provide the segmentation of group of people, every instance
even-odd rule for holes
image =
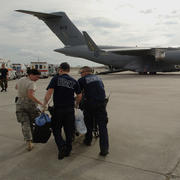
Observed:
[[[5,64],[3,62],[0,69],[0,80],[1,92],[5,91],[6,92],[7,91],[8,83],[8,69],[5,68]]]
[[[17,82],[16,87],[18,91],[18,98],[16,104],[16,113],[17,119],[21,124],[24,138],[27,143],[27,148],[29,151],[33,149],[32,138],[32,124],[34,120],[40,113],[37,109],[38,104],[42,107],[42,111],[45,111],[50,100],[53,95],[53,100],[54,110],[52,116],[51,126],[55,141],[57,145],[58,149],[58,158],[59,160],[70,155],[72,148],[72,141],[74,133],[75,113],[74,108],[78,108],[80,103],[83,98],[83,107],[84,119],[87,129],[83,143],[88,146],[90,146],[93,138],[92,134],[94,121],[96,121],[99,131],[99,139],[100,151],[99,155],[106,156],[109,152],[109,145],[107,125],[108,121],[105,98],[106,98],[103,82],[98,76],[93,74],[92,68],[85,66],[80,69],[81,78],[78,81],[69,75],[70,69],[70,65],[65,62],[60,64],[58,74],[53,77],[47,87],[47,91],[44,98],[43,103],[35,97],[35,93],[36,89],[35,81],[39,80],[40,73],[38,70],[34,69],[28,71],[28,76],[22,78]],[[62,128],[64,129],[65,139],[62,136]]]

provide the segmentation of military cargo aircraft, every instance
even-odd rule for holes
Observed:
[[[98,63],[103,64],[108,66],[110,70],[107,72],[113,72],[128,71],[126,70],[137,72],[140,74],[156,74],[156,72],[171,72],[180,71],[180,47],[131,47],[101,46],[96,44],[90,37],[86,32],[81,33],[64,12],[45,13],[23,10],[16,10],[16,11],[36,16],[38,18],[44,22],[55,34],[62,42],[65,46],[65,47],[53,50],[55,51],[69,56],[82,58]]]

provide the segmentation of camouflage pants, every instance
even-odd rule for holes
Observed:
[[[36,105],[35,104],[35,103],[28,99],[26,99],[18,98],[16,105],[16,114],[17,120],[20,124],[21,122],[23,137],[24,135],[24,140],[32,140],[32,126],[35,118],[39,116],[40,114],[39,110],[38,110]]]
[[[7,86],[8,82],[6,78],[2,78],[4,79],[0,79],[0,85],[2,89],[7,89],[7,88],[8,84]]]

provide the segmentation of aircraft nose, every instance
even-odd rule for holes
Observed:
[[[55,49],[54,51],[59,53],[66,54],[66,50],[63,48],[59,48],[61,49]]]
[[[57,52],[61,52],[61,49],[56,49],[53,51]]]
[[[69,53],[69,48],[65,48],[67,47],[64,48],[56,49],[53,51],[60,53],[65,54]]]

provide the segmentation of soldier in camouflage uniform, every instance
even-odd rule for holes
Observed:
[[[35,81],[36,81],[39,79],[40,73],[38,70],[34,69],[28,71],[28,76],[26,77],[24,77],[19,80],[18,81],[15,88],[18,90],[18,97],[16,103],[16,114],[17,120],[20,124],[21,122],[23,137],[24,135],[24,140],[26,141],[27,145],[27,150],[31,151],[33,147],[32,140],[32,124],[35,118],[35,117],[39,116],[40,112],[38,111],[37,106],[38,104],[42,105],[42,104],[34,95],[34,93],[36,89]]]

